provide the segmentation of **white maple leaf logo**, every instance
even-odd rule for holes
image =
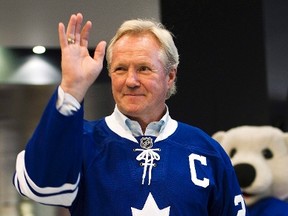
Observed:
[[[132,207],[131,209],[132,211],[132,216],[169,216],[170,210],[170,206],[165,208],[161,210],[158,208],[157,204],[154,199],[151,193],[149,193],[149,194],[142,210],[137,209]]]

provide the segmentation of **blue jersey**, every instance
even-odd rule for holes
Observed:
[[[83,107],[72,116],[62,116],[55,107],[57,96],[55,93],[47,106],[38,126],[24,151],[18,154],[14,183],[17,190],[22,194],[38,202],[50,205],[57,205],[67,207],[73,216],[102,216],[106,215],[119,216],[201,216],[209,215],[238,216],[246,215],[245,204],[232,166],[228,157],[219,144],[199,129],[169,118],[166,126],[159,136],[155,137],[144,136],[135,138],[112,115],[96,121],[83,121]]]
[[[265,198],[259,201],[253,205],[248,207],[249,212],[250,216],[269,216],[273,215],[274,216],[288,216],[288,203],[284,201],[271,197],[267,198]]]

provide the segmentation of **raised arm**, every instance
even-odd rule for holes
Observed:
[[[14,177],[14,184],[19,193],[41,203],[52,205],[70,206],[77,195],[79,183],[81,178],[82,166],[83,122],[83,107],[77,107],[77,109],[72,109],[72,115],[65,115],[55,106],[59,101],[59,89],[54,94],[50,100],[33,135],[26,146],[25,150],[17,155],[16,170]],[[65,27],[61,22],[59,25],[59,37],[62,54],[62,74],[61,89],[74,97],[72,101],[76,100],[80,103],[83,99],[86,92],[98,76],[102,69],[105,50],[106,42],[100,42],[95,49],[94,57],[90,56],[88,50],[88,41],[92,23],[89,21],[81,28],[83,17],[80,13],[71,17],[65,34]],[[67,98],[71,100],[71,96]]]

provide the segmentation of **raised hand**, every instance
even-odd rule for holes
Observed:
[[[62,74],[61,87],[65,92],[70,94],[76,98],[80,102],[82,101],[88,89],[93,83],[95,81],[102,70],[105,53],[106,42],[104,41],[99,42],[95,49],[94,55],[92,58],[89,54],[88,47],[89,34],[92,27],[92,23],[88,20],[82,29],[83,17],[81,13],[76,14],[78,15],[73,14],[70,18],[67,28],[65,33],[65,27],[63,23],[59,23],[58,29],[60,46],[61,47],[62,59],[61,64],[62,70]]]

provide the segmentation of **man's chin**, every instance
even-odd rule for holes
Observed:
[[[133,119],[134,118],[140,117],[142,112],[144,112],[139,108],[142,108],[138,105],[131,105],[127,106],[118,106],[119,111],[128,117]]]

